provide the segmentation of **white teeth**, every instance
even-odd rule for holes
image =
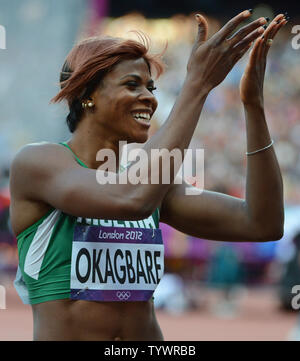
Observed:
[[[133,116],[135,119],[139,119],[150,120],[150,114],[146,113],[135,113],[137,114],[133,114]]]

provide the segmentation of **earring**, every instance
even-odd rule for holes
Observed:
[[[94,102],[91,100],[87,101],[82,102],[82,108],[86,109],[84,108],[88,107],[90,108],[94,107]]]

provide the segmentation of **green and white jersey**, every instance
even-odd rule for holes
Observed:
[[[18,243],[19,265],[15,283],[16,289],[24,303],[35,304],[52,300],[65,299],[70,298],[70,283],[71,265],[72,245],[75,225],[84,225],[108,227],[120,227],[154,229],[159,228],[159,209],[156,209],[154,213],[146,219],[137,221],[128,221],[92,219],[72,216],[57,209],[51,209],[48,213],[35,223],[18,235],[17,239]],[[85,167],[84,163],[73,153],[78,163]],[[70,149],[66,143],[60,143]]]

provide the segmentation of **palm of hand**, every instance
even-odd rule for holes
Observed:
[[[263,87],[265,72],[265,62],[259,61],[261,62],[256,62],[252,60],[253,53],[251,53],[249,63],[248,63],[240,82],[240,95],[241,99],[244,104],[250,103],[254,103],[262,105],[263,103]]]
[[[283,26],[287,23],[287,22],[282,14],[276,16],[265,32],[263,38],[258,38],[255,42],[252,50],[250,54],[250,58],[240,82],[240,95],[242,102],[246,105],[256,105],[263,106],[263,87],[265,74],[266,64],[267,55],[272,41],[279,30]]]

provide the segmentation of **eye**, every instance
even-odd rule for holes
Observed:
[[[157,88],[153,86],[151,86],[147,88],[152,94],[154,90],[155,91]]]
[[[130,81],[126,83],[127,86],[132,87],[137,87],[138,85],[138,83],[134,81]]]
[[[124,84],[130,88],[136,88],[141,85],[135,81],[129,81]],[[153,90],[154,92],[157,88],[153,86],[148,86],[147,88],[152,94],[153,92]]]

